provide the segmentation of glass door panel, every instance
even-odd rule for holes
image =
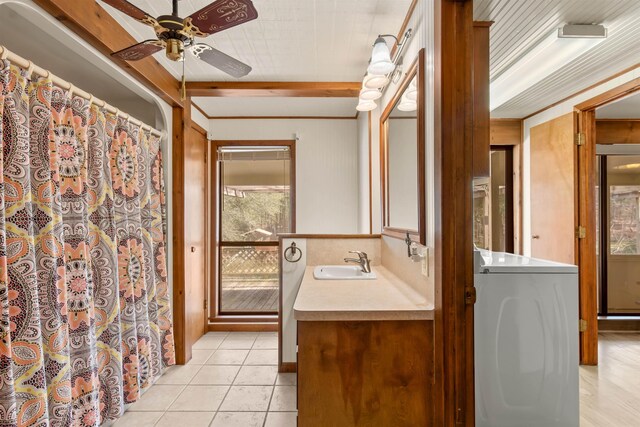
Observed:
[[[220,165],[220,208],[219,235],[221,239],[219,245],[218,309],[220,315],[266,315],[277,314],[279,289],[278,233],[290,233],[292,220],[291,161],[285,147],[236,147],[219,153]]]

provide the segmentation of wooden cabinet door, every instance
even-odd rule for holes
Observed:
[[[531,253],[532,257],[572,264],[576,264],[575,251],[575,172],[574,114],[570,113],[531,128],[530,134],[531,220]]]

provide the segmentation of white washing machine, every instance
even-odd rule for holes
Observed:
[[[579,427],[579,373],[578,270],[576,266],[556,263],[509,254],[484,251],[476,251],[475,285],[477,289],[477,301],[475,307],[475,367],[476,427]]]

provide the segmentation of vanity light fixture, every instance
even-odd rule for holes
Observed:
[[[374,44],[370,63],[367,70],[371,75],[386,75],[391,73],[395,69],[395,65],[391,58],[389,48],[384,37],[390,36],[397,40],[394,35],[379,35]]]
[[[417,99],[417,90],[415,77],[411,82],[404,96],[405,96],[407,100],[414,101],[414,103]]]
[[[361,99],[358,104],[356,108],[356,110],[361,111],[371,111],[377,108],[377,105],[375,101],[371,100],[363,100]]]
[[[385,75],[377,75],[367,74],[363,81],[363,88],[370,89],[379,89],[385,86],[389,83],[389,78]]]
[[[396,108],[401,111],[406,111],[408,112],[417,110],[417,103],[414,101],[409,100],[403,97],[403,98]]]
[[[362,88],[359,96],[360,100],[374,100],[378,99],[382,96],[382,92],[378,89],[372,89]]]
[[[412,36],[412,30],[410,27],[405,33],[400,42],[396,36],[389,34],[378,35],[373,47],[372,53],[360,93],[358,106],[355,108],[359,111],[370,111],[376,108],[377,104],[373,101],[381,97],[385,87],[389,84],[391,77],[397,70],[402,58],[402,53],[407,41]],[[389,37],[394,38],[396,50],[392,60],[390,50],[384,38]]]
[[[505,103],[546,78],[556,71],[572,62],[607,38],[607,30],[603,25],[582,24],[580,25],[566,25],[552,32],[491,81],[490,88],[490,110],[494,110]]]

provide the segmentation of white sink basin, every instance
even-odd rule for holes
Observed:
[[[377,278],[375,272],[368,273],[364,273],[359,266],[343,265],[325,265],[315,267],[314,272],[314,278],[320,280],[371,280]]]

